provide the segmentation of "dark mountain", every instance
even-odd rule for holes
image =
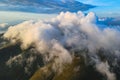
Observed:
[[[0,43],[7,42],[3,44],[0,44],[1,48],[0,46],[0,73],[1,71],[0,76],[0,80],[22,80],[20,79],[24,80],[28,80],[38,68],[38,64],[39,66],[43,66],[43,63],[42,58],[40,54],[36,54],[36,50],[35,52],[34,49],[30,48],[30,49],[24,51],[22,50],[21,49],[19,45],[19,44],[12,45],[8,43],[10,42],[6,41],[3,41],[5,40],[1,39],[2,33],[0,36]],[[28,63],[30,58],[36,58],[30,63],[32,64]]]
[[[53,66],[55,61],[54,60],[48,63],[44,63],[43,59],[45,58],[37,52],[34,48],[35,47],[30,47],[29,49],[25,50],[21,50],[21,49],[18,42],[18,44],[11,45],[7,40],[6,43],[4,43],[3,47],[0,47],[0,80],[91,80],[108,80],[107,77],[107,76],[105,73],[104,75],[99,72],[95,69],[95,64],[97,63],[93,61],[93,57],[94,58],[96,57],[92,55],[89,55],[89,51],[86,49],[75,51],[75,53],[74,57],[72,61],[72,63],[68,64],[63,64],[62,67],[63,68],[61,73],[58,73],[58,70],[54,71],[52,66]],[[120,76],[120,65],[115,66],[113,60],[117,58],[110,52],[102,48],[98,50],[96,54],[97,54],[98,57],[103,63],[107,61],[110,66],[110,68],[109,69],[116,74],[116,76],[117,80],[119,80],[120,79],[119,74]],[[1,43],[5,41],[5,40],[0,37]],[[115,62],[119,64],[120,60],[119,60]],[[67,48],[68,50],[71,48]],[[2,34],[0,35],[1,37],[2,35]],[[110,55],[107,55],[108,54]]]

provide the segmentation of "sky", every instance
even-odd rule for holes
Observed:
[[[96,6],[98,7],[88,10],[87,12],[91,11],[95,12],[98,16],[102,16],[106,17],[104,16],[111,17],[116,17],[120,16],[120,0],[76,0],[87,4],[97,5]]]
[[[71,1],[75,1],[73,0],[54,0],[48,1],[50,0],[29,0],[31,1],[27,0],[0,0],[0,23],[14,23],[19,22],[25,20],[34,19],[39,20],[37,19],[50,18],[57,15],[57,14],[53,12],[59,11],[59,9],[61,9],[60,11],[68,10],[76,8],[76,10],[78,6],[75,5],[77,4],[72,4],[75,6],[71,6],[70,4],[69,8],[66,8],[66,4],[63,4],[66,2]],[[75,0],[81,2],[85,4],[94,5],[98,7],[93,8],[88,9],[90,10],[83,11],[86,13],[91,12],[95,12],[97,16],[102,17],[120,17],[120,4],[119,6],[120,0]],[[47,5],[46,7],[46,3],[41,3],[42,1],[47,1]],[[63,2],[62,4],[58,5],[59,1],[62,1]],[[55,3],[51,2],[52,1],[58,1],[58,2],[54,4]],[[62,8],[60,5],[63,5]],[[40,2],[40,4],[38,4],[39,2]],[[53,4],[55,5],[50,5]],[[40,12],[42,11],[43,13]],[[51,13],[46,13],[49,12]],[[49,5],[48,3],[49,1]]]
[[[14,24],[12,25],[17,24],[23,21],[28,20],[40,20],[49,19],[56,16],[55,14],[47,15],[48,14],[43,14],[29,13],[24,12],[10,11],[0,11],[0,23],[8,23],[8,21],[11,26],[12,24]]]
[[[89,4],[98,5],[96,6],[100,5],[98,6],[119,6],[120,0],[76,0],[78,1]],[[114,5],[114,4],[115,4],[116,5]]]

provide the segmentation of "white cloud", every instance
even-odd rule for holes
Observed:
[[[107,76],[108,79],[106,80],[116,80],[115,74],[110,72],[109,69],[110,67],[107,62],[103,62],[101,63],[97,65],[96,64],[96,69],[101,73]]]
[[[97,56],[97,54],[95,54],[99,49],[103,48],[112,52],[115,53],[115,52],[120,50],[120,37],[117,37],[120,35],[120,31],[117,30],[112,28],[107,28],[107,25],[103,30],[99,29],[98,25],[97,24],[97,19],[95,14],[91,12],[86,16],[81,12],[76,13],[72,13],[68,12],[64,13],[62,12],[61,14],[56,17],[50,20],[42,21],[34,22],[36,21],[27,21],[14,26],[9,27],[8,31],[4,34],[4,37],[12,42],[17,43],[18,41],[21,42],[21,47],[22,49],[26,49],[30,47],[31,46],[35,47],[37,51],[38,51],[43,55],[45,56],[44,60],[49,62],[55,58],[55,60],[56,64],[60,63],[60,67],[62,63],[69,63],[72,61],[71,52],[66,49],[68,47],[74,51],[77,49],[77,50],[81,50],[85,48],[87,48],[89,52],[89,55],[93,55],[90,53],[95,53],[93,54]],[[104,73],[109,77],[105,70]],[[100,63],[102,62],[97,58]],[[105,66],[101,66],[100,69],[103,67]],[[106,55],[109,55],[107,52]],[[102,53],[100,54],[105,54],[103,53]],[[116,55],[120,55],[120,54],[118,54]],[[45,55],[50,55],[48,56]],[[47,53],[49,54],[46,54]],[[98,69],[99,71],[99,68]]]
[[[1,23],[0,26],[0,28],[6,28],[8,24],[9,23]]]

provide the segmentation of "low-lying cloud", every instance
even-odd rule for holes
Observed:
[[[0,33],[6,32],[5,31],[8,27],[8,23],[1,23],[0,26]]]
[[[7,23],[1,23],[0,26],[0,28],[4,28],[9,24]]]
[[[54,58],[56,58],[55,62],[58,64],[69,63],[72,61],[72,55],[70,51],[69,50],[75,51],[78,50],[88,49],[88,51],[89,55],[93,55],[97,56],[97,51],[102,48],[107,51],[107,50],[112,53],[114,53],[113,55],[117,56],[120,55],[119,53],[120,49],[120,39],[119,34],[120,36],[120,31],[116,29],[107,27],[107,26],[103,29],[101,29],[102,25],[101,26],[97,24],[97,19],[96,15],[92,12],[88,13],[86,16],[81,12],[80,11],[76,13],[65,12],[67,13],[62,12],[56,17],[50,20],[38,21],[37,22],[33,21],[26,21],[17,25],[9,27],[5,34],[4,33],[4,38],[10,40],[12,44],[13,43],[15,44],[19,42],[20,44],[21,42],[21,47],[22,49],[26,49],[30,47],[31,46],[33,47],[43,55],[48,55],[48,54],[45,53],[49,53],[49,56],[45,56],[45,61],[50,61]],[[98,60],[93,60],[96,64],[96,70],[97,70],[102,73],[107,75],[109,80],[113,80],[111,79],[113,78],[110,79],[110,75],[114,75],[111,77],[116,77],[115,76],[108,68],[109,64],[102,62],[101,61],[99,58],[95,58]],[[107,55],[109,55],[109,53],[104,54]],[[101,68],[105,70],[101,71]],[[100,53],[103,54],[105,53]]]

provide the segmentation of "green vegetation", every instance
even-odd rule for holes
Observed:
[[[102,75],[95,70],[94,65],[87,65],[86,61],[87,62],[90,62],[90,57],[88,55],[88,51],[87,49],[79,51],[76,50],[75,54],[71,63],[69,64],[67,63],[62,65],[61,68],[62,69],[60,73],[57,69],[56,71],[54,70],[53,69],[54,62],[56,57],[48,63],[46,64],[44,64],[43,60],[43,56],[39,54],[38,53],[33,47],[28,48],[30,49],[25,50],[21,50],[20,45],[18,44],[11,45],[9,42],[5,42],[7,43],[1,47],[0,48],[0,80],[105,80],[107,79],[103,78],[103,75]],[[6,63],[10,58],[10,57],[12,58],[19,55],[23,57],[22,58],[17,57],[17,59],[15,61],[11,62],[11,67],[7,66],[6,67]],[[99,55],[101,60],[103,61],[107,60],[106,59],[105,55],[101,55],[99,54],[105,52],[104,50],[100,50],[99,52],[98,50],[98,55]],[[25,68],[27,67],[27,69],[28,73],[25,72]],[[32,62],[29,62],[29,61],[31,58],[32,56]],[[2,43],[5,40],[0,39]],[[19,65],[19,61],[21,62]]]
[[[62,73],[56,75],[53,79],[54,80],[79,80],[80,76],[79,76],[81,72],[81,76],[83,73],[84,68],[83,70],[84,66],[85,67],[83,59],[79,58],[80,57],[75,57],[72,62],[73,63],[64,65],[64,67]]]
[[[41,68],[35,72],[35,74],[29,79],[32,80],[91,80],[89,79],[94,80],[102,80],[104,79],[102,75],[97,72],[92,66],[88,66],[85,64],[85,60],[83,56],[81,56],[77,57],[79,56],[75,57],[74,58],[71,64],[63,64],[62,68],[63,66],[63,68],[62,72],[58,73],[60,72],[55,72],[51,69],[52,65],[52,63],[49,63],[51,64],[45,66],[42,68]]]
[[[55,74],[54,73],[51,69],[51,64],[50,64],[46,65],[46,66],[41,68],[35,72],[35,74],[29,79],[32,80],[52,80],[52,78],[53,78]]]
[[[30,80],[67,80],[68,77],[70,79],[68,80],[72,80],[73,77],[73,75],[75,80],[75,75],[76,75],[79,73],[75,71],[75,67],[78,68],[79,68],[79,64],[80,62],[79,58],[75,58],[71,64],[64,64],[63,67],[63,71],[61,73],[55,72],[52,70],[52,64],[54,63],[50,63],[44,67],[39,69],[40,70],[37,70],[35,74],[32,76]],[[81,64],[83,64],[82,61]]]

